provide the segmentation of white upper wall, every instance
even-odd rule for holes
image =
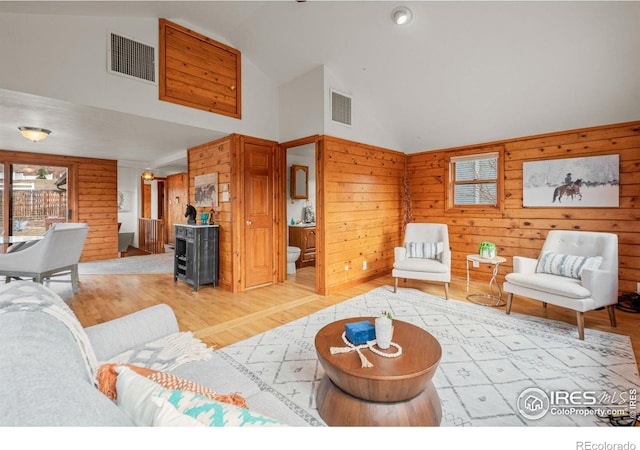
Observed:
[[[320,66],[280,86],[279,91],[279,107],[280,127],[279,131],[280,143],[300,138],[323,133],[324,128],[323,119],[324,97],[323,99],[324,67]]]
[[[230,133],[240,133],[274,140],[278,140],[278,118],[274,113],[278,108],[278,87],[243,55],[242,60],[242,120],[158,100],[158,85],[107,73],[107,37],[109,32],[114,32],[158,48],[158,20],[21,14],[0,14],[0,57],[3,62],[0,77],[0,88],[33,94],[182,124]],[[174,20],[184,26],[190,25]]]
[[[357,86],[347,86],[336,77],[330,70],[325,68],[324,75],[324,134],[357,142],[395,150],[402,151],[402,142],[395,137],[392,128],[378,119],[376,112],[379,110],[368,103],[368,96],[362,95]],[[332,90],[348,96],[352,97],[352,125],[348,126],[332,120],[331,94]]]

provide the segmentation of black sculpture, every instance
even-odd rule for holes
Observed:
[[[187,204],[185,214],[184,216],[189,218],[188,219],[187,224],[192,225],[196,225],[196,218],[197,212],[195,208],[195,207],[190,204]]]

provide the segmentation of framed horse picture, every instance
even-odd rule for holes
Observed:
[[[619,207],[619,155],[608,155],[527,162],[523,163],[523,207]]]
[[[195,206],[203,207],[207,207],[215,209],[218,205],[218,172],[203,175],[195,176],[194,180],[195,188]]]

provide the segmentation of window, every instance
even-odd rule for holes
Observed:
[[[0,220],[2,224],[2,236],[42,235],[53,222],[67,222],[68,201],[67,182],[67,167],[47,165],[19,164],[19,163],[9,165],[10,180],[4,180],[4,170],[0,179],[0,187],[3,191],[0,197]],[[5,210],[4,205],[6,200],[8,204],[8,217],[4,217]],[[8,196],[3,192],[8,188]]]
[[[500,208],[499,194],[500,190],[500,169],[499,165],[500,155],[498,151],[488,153],[475,153],[449,157],[449,199],[448,204],[449,208],[489,207]]]

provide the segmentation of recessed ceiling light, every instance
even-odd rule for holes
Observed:
[[[410,9],[404,6],[399,6],[394,8],[391,14],[391,17],[394,23],[398,25],[405,25],[409,23],[412,19],[412,13]]]

